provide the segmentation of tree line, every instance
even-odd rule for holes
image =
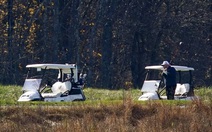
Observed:
[[[194,77],[194,82],[200,85],[212,85],[212,51],[211,36],[212,26],[211,28],[212,19],[211,15],[212,7],[209,0],[117,0],[21,0],[2,0],[0,3],[0,44],[1,42],[0,54],[1,58],[0,63],[1,72],[0,79],[0,83],[5,84],[22,84],[26,75],[26,65],[36,63],[76,63],[82,72],[87,73],[87,86],[113,89],[131,86],[135,88],[141,87],[145,76],[144,66],[148,65],[154,65],[161,64],[163,60],[167,60],[176,65],[187,65],[195,68]]]

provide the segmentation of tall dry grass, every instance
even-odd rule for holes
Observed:
[[[191,103],[184,105],[173,105],[172,102],[167,103],[163,101],[157,102],[149,102],[145,105],[138,102],[134,102],[130,99],[126,99],[123,103],[111,103],[110,105],[98,104],[100,105],[91,106],[86,104],[82,104],[77,106],[43,106],[39,105],[35,106],[8,106],[0,107],[0,132],[28,131],[33,132],[37,131],[42,132],[42,131],[47,132],[172,132],[170,131],[179,132],[212,132],[212,102],[206,104],[201,101],[194,101]]]

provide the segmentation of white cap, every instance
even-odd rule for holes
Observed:
[[[170,65],[168,61],[163,61],[162,65],[161,63],[162,67],[164,65]]]

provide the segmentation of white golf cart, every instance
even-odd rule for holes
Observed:
[[[83,101],[85,100],[85,96],[83,92],[84,82],[86,74],[83,75],[78,73],[77,65],[73,64],[32,64],[25,67],[29,69],[22,89],[23,93],[18,100],[19,101],[47,101],[49,102],[54,101],[58,102],[63,101],[74,101],[79,100]],[[35,74],[36,72],[36,76],[34,76]],[[51,77],[56,77],[54,78]]]
[[[142,94],[138,99],[143,101],[148,100],[167,99],[167,97],[165,94],[165,86],[163,80],[164,80],[161,75],[161,71],[163,70],[163,66],[157,65],[155,66],[146,66],[145,68],[147,71],[146,77],[141,90]],[[177,84],[175,92],[175,100],[192,100],[197,98],[198,97],[194,96],[194,88],[192,82],[192,72],[194,69],[195,68],[184,66],[171,66],[175,68],[178,74],[177,75]]]

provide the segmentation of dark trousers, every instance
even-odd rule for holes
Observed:
[[[167,99],[169,100],[173,100],[174,98],[175,91],[176,87],[176,85],[172,86],[166,86],[166,91]]]

